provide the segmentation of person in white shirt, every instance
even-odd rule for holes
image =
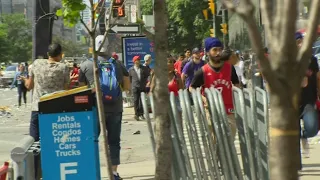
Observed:
[[[243,74],[244,72],[244,63],[243,59],[240,55],[240,52],[238,51],[237,50],[236,54],[238,61],[234,66],[236,70],[236,72],[243,87],[246,88],[247,84],[247,80],[244,76]]]

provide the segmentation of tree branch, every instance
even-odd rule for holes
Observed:
[[[311,6],[312,7],[311,10],[307,27],[306,35],[305,36],[304,41],[301,48],[298,53],[297,60],[298,61],[300,66],[304,64],[305,59],[307,59],[310,55],[312,53],[312,49],[311,47],[316,38],[317,28],[318,28],[318,24],[320,13],[320,0],[313,0]]]
[[[275,25],[273,27],[275,38],[274,36],[273,40],[277,40],[279,41],[273,44],[277,46],[278,47],[273,49],[275,50],[276,49],[282,53],[289,53],[292,55],[294,54],[289,50],[293,50],[295,54],[296,52],[296,45],[292,42],[294,35],[296,27],[297,6],[297,2],[292,3],[291,1],[289,2],[285,1],[281,0],[283,1],[278,1],[276,19],[279,19],[276,22],[280,23]],[[293,60],[293,59],[289,58],[288,61]],[[283,59],[282,63],[285,63],[284,59]],[[292,57],[296,57],[296,53],[295,56]]]
[[[103,36],[104,36],[103,40],[100,46],[97,51],[98,52],[100,52],[101,48],[102,50],[103,44],[104,44],[107,37],[111,21],[111,18],[113,13],[112,9],[113,5],[113,1],[112,0],[110,5],[109,12],[110,10],[108,20],[108,22],[106,18],[105,19],[105,30],[106,30]],[[121,7],[123,7],[125,4],[127,0],[125,0],[122,5]],[[120,17],[116,17],[118,18],[115,18],[113,22],[114,22]],[[106,9],[105,15],[107,15],[107,11],[108,12]]]
[[[94,5],[93,0],[89,0],[90,6],[91,6],[90,9],[94,9],[93,8]]]
[[[260,61],[261,66],[261,70],[268,80],[272,80],[276,77],[273,77],[272,73],[264,73],[266,72],[270,72],[272,71],[271,66],[269,60],[265,57],[263,49],[263,44],[261,38],[260,32],[256,24],[254,16],[254,7],[253,3],[249,0],[243,0],[241,5],[241,3],[236,8],[235,6],[231,0],[224,0],[223,2],[228,9],[236,13],[245,21],[248,26],[249,37],[252,44],[252,48],[256,53],[259,63]]]
[[[80,20],[80,21],[83,26],[84,26],[88,33],[89,35],[91,32],[88,27],[85,23],[81,17]]]
[[[96,22],[94,27],[93,30],[96,30],[97,26],[98,25],[103,13],[99,13],[99,15]],[[101,7],[102,8],[104,8],[106,0],[103,0]],[[97,7],[93,10],[96,12],[98,7],[100,6],[98,4]],[[111,5],[110,9],[112,7]],[[106,11],[106,9],[104,10]],[[106,14],[106,12],[104,13]]]
[[[267,34],[267,39],[271,39],[272,37],[272,26],[273,28],[271,21],[273,19],[272,10],[272,1],[270,0],[261,0],[261,5],[260,9],[262,13],[262,17],[265,31]]]

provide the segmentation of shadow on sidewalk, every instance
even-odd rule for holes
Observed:
[[[303,164],[302,167],[305,168],[318,168],[320,172],[320,164]]]
[[[300,175],[302,178],[303,176],[312,177],[312,176],[316,177],[320,176],[320,164],[316,163],[318,164],[303,164],[303,168]],[[319,179],[318,177],[317,179]]]

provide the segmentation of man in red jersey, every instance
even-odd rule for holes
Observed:
[[[222,52],[223,46],[221,42],[218,38],[207,38],[205,41],[205,48],[207,55],[209,59],[209,62],[196,72],[190,86],[192,90],[199,87],[205,88],[209,88],[212,86],[220,91],[222,94],[226,111],[228,115],[228,118],[233,137],[235,136],[236,132],[236,124],[233,112],[234,106],[233,108],[232,89],[232,85],[239,86],[239,80],[235,68],[230,64],[221,56]],[[207,105],[206,99],[203,97],[205,106]]]

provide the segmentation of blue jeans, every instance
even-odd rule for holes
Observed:
[[[23,85],[25,84],[19,84],[17,85],[18,93],[18,102],[20,107],[21,105],[21,99],[23,98],[25,105],[27,100],[26,99],[27,90],[25,86]]]
[[[31,113],[31,117],[29,129],[29,135],[34,138],[35,141],[39,141],[39,124],[38,111],[32,111]],[[34,156],[34,161],[35,177],[39,176],[38,175],[38,168],[40,168],[40,156]]]
[[[35,141],[39,141],[39,126],[38,111],[32,111],[31,114],[31,118],[29,130],[29,135],[33,137]]]
[[[120,141],[122,121],[122,112],[118,112],[116,113],[105,113],[105,118],[106,126],[108,134],[108,141],[110,152],[111,159],[112,165],[119,165],[120,163],[120,149],[121,149],[120,145]],[[100,126],[99,128],[99,135],[100,133]]]
[[[304,108],[302,113],[300,117],[303,120],[304,124],[304,128],[305,129],[301,130],[301,138],[305,138],[304,139],[316,136],[319,130],[318,127],[318,114],[317,110],[316,110],[314,105],[310,104],[307,104]]]

